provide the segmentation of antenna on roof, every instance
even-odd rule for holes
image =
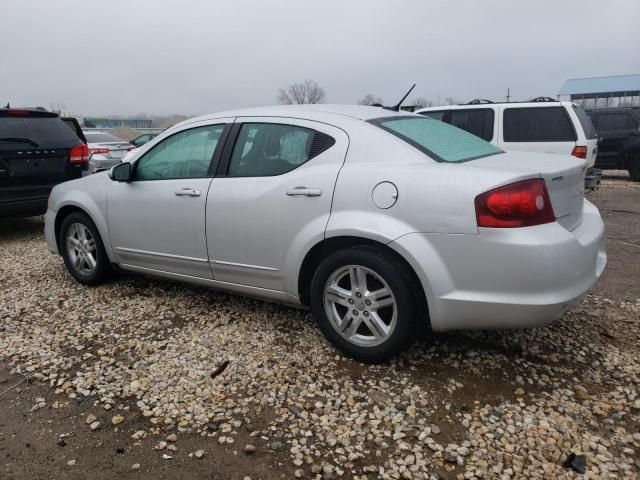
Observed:
[[[395,106],[387,107],[382,107],[388,110],[399,112],[400,111],[400,107],[402,103],[408,96],[412,91],[415,88],[416,84],[414,83],[413,85],[402,98]]]

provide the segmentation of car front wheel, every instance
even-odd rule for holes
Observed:
[[[78,282],[91,285],[103,282],[111,275],[110,263],[97,229],[95,225],[87,215],[81,212],[73,212],[63,219],[59,233],[59,246],[66,268]]]
[[[333,253],[321,262],[312,280],[311,291],[311,308],[323,334],[344,354],[357,360],[369,363],[379,363],[397,354],[409,345],[420,330],[418,326],[418,304],[411,276],[404,266],[383,252],[371,247],[355,247]]]

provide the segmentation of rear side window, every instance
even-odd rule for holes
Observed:
[[[597,122],[599,132],[600,131],[605,131],[626,130],[638,128],[638,125],[632,115],[625,113],[604,113],[599,115]]]
[[[408,143],[437,161],[446,162],[462,162],[504,152],[491,144],[472,134],[443,122],[437,121],[427,117],[423,118],[417,117],[391,117],[369,121]]]
[[[596,139],[597,135],[596,130],[590,118],[582,108],[573,104],[573,108],[577,116],[587,139]]]
[[[493,109],[465,109],[461,110],[452,110],[450,116],[447,122],[453,125],[477,136],[487,141],[491,141],[493,137],[494,125],[494,113]]]
[[[241,128],[230,159],[227,176],[234,177],[252,177],[281,175],[294,169],[331,147],[335,142],[334,138],[311,129],[292,125],[263,123],[244,123]]]
[[[438,120],[443,120],[445,113],[445,111],[426,111],[424,112],[420,112],[420,114]]]
[[[58,117],[0,117],[0,138],[26,138],[40,145],[79,143],[79,139],[73,131]]]
[[[563,106],[551,107],[508,108],[504,110],[504,127],[503,134],[505,142],[555,142],[576,141],[576,135],[568,115]]]

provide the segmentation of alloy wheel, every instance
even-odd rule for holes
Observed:
[[[372,347],[384,343],[391,335],[396,325],[398,310],[396,300],[391,289],[382,277],[369,268],[357,265],[347,265],[336,270],[327,280],[324,290],[324,305],[327,316],[333,328],[344,338],[351,343],[359,346]]]
[[[96,256],[96,243],[89,229],[84,225],[80,223],[74,223],[69,226],[66,235],[65,242],[69,259],[74,269],[83,275],[91,275],[94,271],[97,265]]]

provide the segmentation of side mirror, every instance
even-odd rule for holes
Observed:
[[[120,182],[128,182],[131,180],[132,172],[132,167],[131,163],[127,162],[123,162],[111,168],[109,172],[109,176],[112,180]]]

